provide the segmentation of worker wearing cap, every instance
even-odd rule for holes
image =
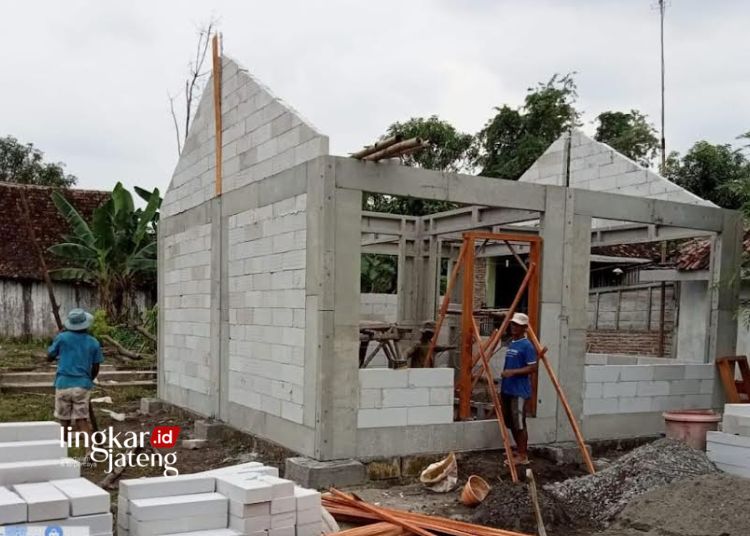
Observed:
[[[501,381],[501,401],[503,409],[505,424],[511,431],[517,447],[515,458],[515,464],[528,464],[528,434],[526,428],[526,416],[525,411],[526,401],[531,398],[532,390],[530,375],[537,369],[537,354],[535,348],[525,336],[529,321],[528,316],[522,313],[514,313],[510,323],[511,341],[506,352],[504,368]]]
[[[97,339],[87,332],[93,322],[93,316],[82,309],[72,309],[63,323],[66,329],[57,335],[48,350],[48,359],[52,361],[57,360],[57,372],[54,384],[55,390],[55,416],[65,429],[72,424],[80,431],[88,433],[93,432],[89,420],[89,401],[90,391],[94,385],[93,380],[97,377],[103,358],[101,346]]]

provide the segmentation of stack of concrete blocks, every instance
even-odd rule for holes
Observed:
[[[393,323],[397,322],[398,312],[398,294],[368,293],[362,293],[360,296],[360,318],[363,320]]]
[[[627,413],[657,413],[665,411],[681,409],[706,409],[712,407],[715,369],[714,364],[666,364],[662,365],[585,365],[585,382],[584,415],[620,414]]]
[[[306,193],[278,202],[241,212],[228,218],[229,327],[229,401],[299,424],[303,423],[303,397],[305,337],[306,225]]]
[[[50,525],[87,528],[92,536],[112,536],[112,518],[109,493],[80,476],[80,466],[77,461],[66,457],[67,449],[61,441],[61,429],[58,423],[50,422],[0,423],[0,526],[10,524],[23,527]]]
[[[319,492],[296,487],[293,482],[278,478],[278,469],[254,461],[244,464],[188,475],[127,480],[121,481],[118,502],[117,534],[121,536],[154,536],[162,534],[217,536],[247,535],[252,536],[318,536],[321,531],[321,501]]]
[[[454,371],[448,368],[400,369],[368,368],[359,370],[360,400],[358,415],[358,428],[372,428],[453,423]]]
[[[164,303],[163,312],[164,347],[163,364],[159,372],[168,391],[172,402],[182,405],[206,410],[210,409],[210,375],[209,366],[211,351],[211,318],[210,314],[211,292],[211,255],[212,241],[210,225],[198,225],[164,238],[165,254],[163,260],[165,270],[163,296]]]
[[[709,458],[721,470],[735,475],[750,478],[750,404],[725,404],[722,425],[722,431],[708,431],[707,436],[707,454]]]

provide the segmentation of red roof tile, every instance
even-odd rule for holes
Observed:
[[[35,186],[24,186],[8,183],[0,183],[0,278],[35,280],[41,280],[42,276],[36,251],[30,241],[25,223],[18,205],[21,190],[25,191],[30,208],[32,223],[37,238],[45,253],[45,259],[50,269],[58,268],[63,264],[53,255],[47,251],[48,247],[61,242],[71,230],[53,203],[51,194],[56,188]],[[110,192],[100,191],[70,189],[62,191],[65,196],[88,222],[92,212],[109,198]]]

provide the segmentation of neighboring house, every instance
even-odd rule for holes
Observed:
[[[50,270],[61,266],[60,260],[46,250],[51,246],[64,241],[65,235],[69,233],[69,227],[53,203],[51,193],[56,190],[50,187],[24,186],[0,182],[0,337],[48,337],[57,330],[37,253],[32,243],[19,204],[21,192],[25,192],[30,208],[32,224],[36,237],[44,252],[46,262]],[[70,308],[81,307],[93,310],[96,306],[96,290],[89,286],[63,282],[54,282],[54,291],[62,316]],[[107,200],[110,192],[71,189],[61,190],[74,207],[88,220],[94,209]]]

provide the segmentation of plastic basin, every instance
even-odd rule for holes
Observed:
[[[706,436],[708,431],[716,431],[718,428],[718,424],[722,419],[721,415],[711,410],[678,410],[662,413],[665,420],[666,436],[670,438],[683,441],[693,448],[700,450],[706,450]]]

